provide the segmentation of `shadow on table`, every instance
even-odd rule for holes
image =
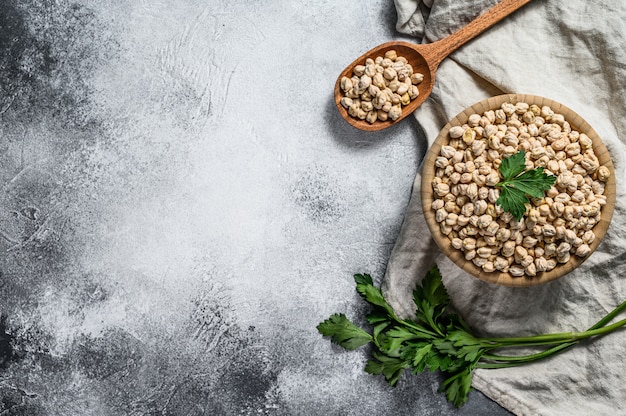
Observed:
[[[401,136],[408,135],[414,137],[417,153],[417,160],[421,162],[426,152],[428,144],[425,133],[420,125],[414,117],[407,117],[401,122],[381,131],[369,132],[359,130],[349,124],[342,118],[337,109],[332,95],[327,102],[325,116],[327,126],[329,131],[335,142],[342,146],[353,149],[370,150],[375,150],[385,145]]]

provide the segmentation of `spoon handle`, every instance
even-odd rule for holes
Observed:
[[[430,60],[436,67],[444,58],[464,44],[509,15],[528,3],[533,0],[502,0],[486,12],[479,16],[464,27],[444,38],[432,43],[430,50],[431,55]]]

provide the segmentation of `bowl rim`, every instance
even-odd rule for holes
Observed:
[[[435,140],[426,153],[422,163],[421,193],[422,210],[427,224],[433,238],[441,250],[458,266],[469,274],[483,281],[500,285],[515,287],[524,287],[540,285],[562,277],[575,269],[591,256],[605,235],[612,219],[616,197],[616,181],[614,167],[609,153],[604,143],[594,129],[578,114],[566,106],[554,100],[540,96],[527,94],[503,94],[480,101],[466,108],[449,121],[441,130]],[[592,229],[596,237],[590,245],[591,251],[589,255],[583,258],[573,255],[567,263],[557,265],[552,271],[539,273],[534,277],[513,277],[509,272],[486,272],[471,261],[466,260],[462,251],[455,249],[451,246],[449,238],[440,231],[439,223],[435,222],[435,213],[432,209],[433,193],[431,182],[435,175],[435,159],[439,155],[441,147],[450,140],[448,134],[451,127],[464,125],[471,114],[482,114],[486,111],[500,108],[503,103],[513,103],[524,102],[531,105],[548,106],[556,113],[562,114],[573,130],[586,134],[592,140],[594,152],[602,165],[607,167],[611,174],[605,184],[606,205],[601,208],[602,218]]]

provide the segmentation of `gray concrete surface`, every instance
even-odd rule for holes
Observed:
[[[339,119],[330,95],[337,73],[364,50],[395,37],[395,9],[390,1],[191,1],[3,0],[0,12],[0,253],[0,415],[410,415],[503,415],[508,413],[475,391],[463,409],[456,410],[436,391],[440,380],[437,374],[404,377],[395,389],[362,371],[368,351],[343,352],[318,334],[314,327],[334,311],[362,317],[364,306],[353,290],[352,273],[369,272],[380,282],[408,200],[410,187],[426,141],[413,119],[382,133],[362,134]]]

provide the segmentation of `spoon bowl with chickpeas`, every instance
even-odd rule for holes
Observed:
[[[532,0],[502,0],[486,12],[456,32],[438,41],[428,44],[416,44],[400,41],[387,42],[374,48],[363,54],[342,71],[338,78],[334,89],[335,103],[342,117],[351,125],[363,131],[376,131],[384,129],[402,120],[415,111],[429,97],[434,85],[436,72],[439,65],[449,54],[484,31],[531,1]]]
[[[616,180],[610,154],[599,136],[583,118],[565,106],[547,98],[532,95],[506,94],[478,102],[460,113],[443,128],[426,155],[423,164],[421,191],[423,213],[434,240],[445,254],[467,273],[487,282],[509,286],[534,286],[560,278],[580,266],[597,248],[609,227],[616,199]],[[502,161],[524,151],[520,172],[539,169],[554,178],[541,197],[529,197],[523,204],[519,219],[508,211],[500,199],[503,177]]]

